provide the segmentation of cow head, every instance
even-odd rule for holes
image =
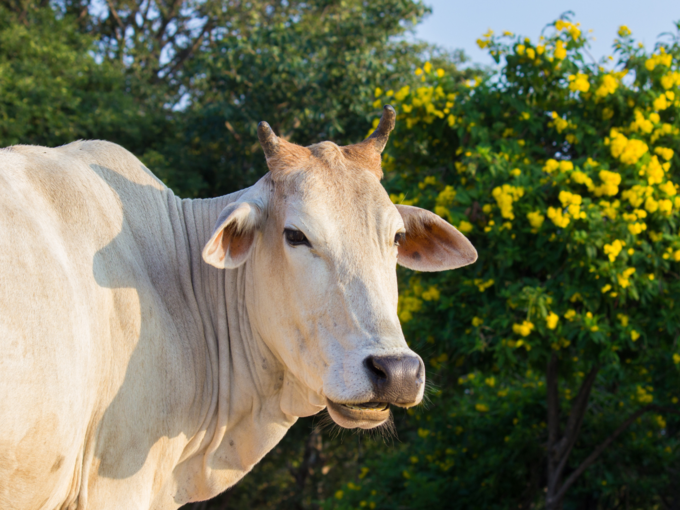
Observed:
[[[231,270],[249,260],[246,294],[247,310],[252,327],[281,362],[285,369],[281,405],[285,413],[297,416],[312,415],[327,405],[331,418],[343,428],[374,428],[389,419],[389,406],[410,407],[421,403],[425,385],[425,369],[422,359],[407,346],[397,316],[398,297],[396,264],[420,271],[439,271],[457,268],[475,262],[477,254],[470,242],[455,228],[435,214],[419,208],[392,204],[382,184],[381,155],[397,116],[392,106],[386,106],[376,131],[362,143],[341,147],[327,141],[308,147],[297,146],[277,137],[266,122],[260,124],[257,131],[271,171],[223,212],[203,253],[205,262]]]

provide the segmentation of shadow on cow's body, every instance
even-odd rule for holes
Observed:
[[[168,190],[133,183],[109,168],[92,164],[92,168],[120,199],[123,214],[120,234],[94,255],[92,269],[97,285],[110,289],[113,303],[111,350],[124,358],[125,374],[116,373],[111,382],[116,391],[99,421],[93,463],[98,478],[124,480],[135,478],[143,499],[158,491],[160,484],[168,483],[166,498],[179,505],[200,494],[203,498],[220,492],[240,479],[282,436],[295,419],[282,413],[275,397],[284,376],[271,352],[261,352],[261,346],[242,344],[251,334],[243,329],[236,298],[245,286],[246,267],[223,272],[197,259],[222,208],[241,193],[213,200],[181,201]],[[216,488],[196,474],[205,469],[204,462],[213,470],[222,471]],[[115,487],[115,483],[100,480],[99,485]],[[146,204],[147,214],[140,214],[140,204]]]

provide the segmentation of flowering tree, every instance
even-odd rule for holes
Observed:
[[[439,387],[431,392],[432,408],[409,411],[407,436],[412,444],[388,457],[370,460],[362,472],[362,482],[340,490],[327,507],[393,508],[395,503],[421,508],[446,501],[460,508],[518,508],[543,500],[547,509],[580,508],[593,498],[611,508],[624,501],[680,503],[674,480],[678,477],[680,369],[680,249],[677,145],[680,141],[680,39],[671,37],[650,51],[634,41],[627,27],[620,27],[612,56],[598,63],[588,56],[586,38],[578,25],[564,18],[548,26],[538,41],[489,32],[477,42],[501,65],[497,74],[461,85],[427,63],[416,71],[423,86],[375,90],[375,108],[390,101],[400,114],[386,160],[386,183],[395,202],[431,208],[467,234],[480,253],[479,261],[469,268],[435,275],[407,273],[398,311],[411,344],[426,355],[431,377]]]

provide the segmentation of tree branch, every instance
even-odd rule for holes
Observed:
[[[585,378],[573,403],[563,438],[557,446],[555,454],[558,457],[563,457],[566,452],[574,443],[580,429],[585,413],[591,390],[601,366],[595,365]]]
[[[664,412],[674,414],[680,414],[680,409],[664,407],[652,404],[650,404],[635,412],[591,453],[581,464],[565,481],[557,494],[556,499],[559,500],[563,498],[568,490],[583,472],[595,462],[606,448],[639,417],[650,411]]]

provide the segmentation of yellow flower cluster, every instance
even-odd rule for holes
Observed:
[[[604,252],[609,258],[610,262],[614,262],[614,261],[622,250],[626,243],[617,239],[610,244],[604,244]]]
[[[655,113],[650,114],[649,119],[645,118],[641,111],[636,109],[634,112],[634,121],[632,121],[629,127],[632,132],[637,132],[639,131],[643,133],[648,134],[652,132],[654,127],[654,123],[658,123],[660,120],[659,115]]]
[[[669,162],[664,163],[660,163],[658,158],[655,154],[647,164],[642,166],[641,175],[646,174],[649,186],[650,185],[663,183],[664,173],[669,170],[671,166]]]
[[[574,167],[572,162],[564,160],[558,162],[557,160],[553,159],[548,159],[543,167],[543,171],[551,175],[554,171],[559,169],[560,172],[565,172],[573,170]]]
[[[602,208],[602,215],[611,219],[616,219],[617,215],[617,210],[620,206],[620,201],[616,200],[612,202],[601,200],[598,205]]]
[[[663,88],[668,90],[674,86],[680,86],[680,72],[674,71],[676,72],[671,72],[662,76],[660,81]]]
[[[618,82],[615,76],[611,74],[606,74],[602,77],[602,81],[599,87],[596,89],[595,94],[598,97],[603,98],[610,94],[614,94],[618,87]]]
[[[669,161],[673,158],[674,154],[674,150],[669,148],[659,147],[654,148],[654,153],[661,156],[664,160]]]
[[[594,190],[594,185],[592,179],[583,172],[578,170],[572,172],[570,179],[578,184],[584,184],[588,190]]]
[[[621,182],[621,175],[615,172],[605,170],[601,170],[598,174],[603,183],[603,184],[594,188],[593,191],[596,196],[615,196],[619,191],[619,185]]]
[[[620,37],[625,37],[630,36],[632,32],[631,31],[626,25],[621,25],[618,30],[618,32],[617,32]]]
[[[435,205],[434,212],[440,216],[445,218],[449,216],[449,209],[448,209],[455,199],[457,193],[453,187],[448,184],[439,194],[436,199]],[[428,179],[434,176],[430,176],[421,183],[419,183],[419,187],[422,184],[427,184]]]
[[[570,222],[569,216],[563,214],[562,210],[557,208],[549,207],[547,211],[547,216],[557,227],[561,228],[565,228]]]
[[[662,111],[666,109],[671,106],[675,98],[675,93],[671,91],[667,91],[660,95],[653,101],[653,105],[654,109],[658,111]]]
[[[617,275],[617,279],[620,286],[625,289],[630,285],[630,277],[635,273],[636,269],[634,266],[625,270],[619,275]]]
[[[483,49],[487,47],[491,44],[490,40],[494,33],[493,30],[489,29],[486,33],[482,35],[482,38],[476,40],[477,45],[481,49]]]
[[[653,402],[653,396],[651,393],[653,392],[653,388],[651,387],[644,388],[638,385],[637,388],[636,394],[638,402],[643,403],[649,403]]]
[[[472,224],[470,222],[463,220],[462,222],[461,220],[457,227],[459,231],[465,234],[466,234],[470,233],[473,229],[474,228]]]
[[[628,200],[633,207],[639,207],[644,202],[646,198],[652,195],[654,190],[651,186],[634,185],[628,190],[624,190],[621,195],[624,200]]]
[[[527,213],[527,218],[532,227],[537,231],[542,225],[546,217],[539,211],[535,211]]]
[[[546,320],[546,324],[548,328],[552,330],[556,329],[559,320],[559,316],[553,312],[552,311],[547,315]]]
[[[650,58],[646,60],[645,65],[648,71],[653,71],[656,66],[662,66],[670,67],[672,63],[672,55],[666,53],[665,49],[662,45],[659,49],[659,53],[653,54]]]
[[[640,140],[634,139],[628,139],[625,135],[612,128],[611,133],[610,148],[612,156],[620,159],[622,163],[631,165],[636,163],[644,154],[648,152],[648,148],[647,144]]]
[[[473,282],[476,287],[477,285],[479,292],[483,292],[488,288],[494,284],[494,280],[492,279],[485,281],[482,279],[474,279]]]
[[[559,20],[555,22],[555,27],[557,31],[564,31],[568,32],[573,39],[577,39],[581,34],[581,30],[578,27],[581,25],[579,23],[575,24],[563,20]]]
[[[511,220],[515,218],[513,211],[513,202],[518,201],[524,194],[524,189],[521,187],[516,187],[508,184],[504,184],[493,189],[492,196],[494,197],[501,212],[502,217]]]
[[[579,73],[575,75],[571,75],[568,77],[569,83],[569,89],[572,91],[588,92],[590,85],[587,74]]]
[[[585,212],[580,212],[580,206],[582,203],[582,199],[581,195],[575,194],[564,190],[559,193],[558,198],[567,211],[574,219],[585,218],[586,216]]]
[[[534,328],[534,324],[528,321],[523,321],[522,324],[513,324],[512,328],[514,333],[519,334],[524,337],[529,336]]]
[[[435,286],[431,286],[427,291],[423,292],[421,296],[423,300],[428,301],[434,301],[439,300],[440,296],[440,292],[439,291]]]

